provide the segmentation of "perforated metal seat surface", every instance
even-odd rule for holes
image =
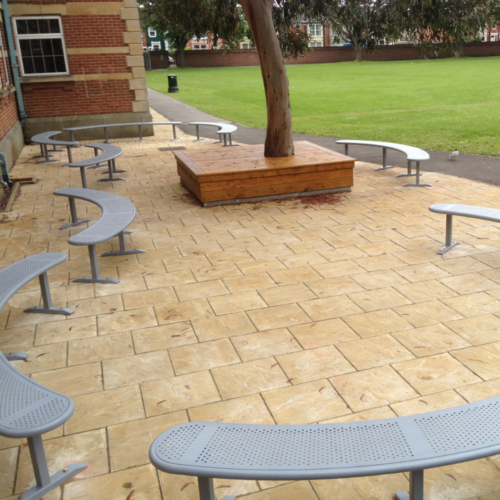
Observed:
[[[61,146],[78,146],[78,142],[74,141],[64,141],[51,138],[56,135],[61,133],[61,131],[50,131],[42,133],[36,135],[31,138],[31,142],[39,144]]]
[[[20,372],[0,353],[0,435],[12,438],[22,438],[36,436],[55,429],[70,418],[74,410],[74,404],[71,398],[43,386],[32,380]]]
[[[174,427],[161,434],[150,447],[150,459],[157,468],[165,472],[214,478],[288,480],[340,478],[414,471],[477,459],[500,453],[500,396],[476,403],[439,411],[399,418],[338,424],[312,425],[254,425],[211,422],[191,422]]]
[[[190,125],[207,126],[215,126],[219,127],[218,134],[229,134],[234,132],[237,130],[237,126],[231,124],[215,122],[190,122]]]
[[[114,194],[91,189],[81,188],[65,188],[54,191],[55,195],[71,197],[91,202],[101,207],[102,213],[98,221],[90,227],[68,239],[69,244],[84,246],[89,245],[95,245],[121,233],[133,220],[136,214],[136,209],[132,202],[126,199]]]
[[[339,140],[335,142],[338,144],[351,145],[355,145],[376,146],[394,150],[399,151],[406,154],[408,160],[420,162],[429,160],[430,158],[429,154],[425,151],[421,149],[411,146],[388,142],[370,141],[346,140]]]
[[[465,205],[449,203],[440,203],[438,204],[434,204],[429,207],[429,210],[436,213],[459,216],[482,219],[500,223],[500,210],[492,208]]]
[[[90,143],[85,145],[86,147],[98,149],[103,150],[99,155],[77,162],[73,162],[67,165],[70,167],[86,167],[94,165],[114,159],[118,157],[123,153],[123,149],[120,147],[115,145],[103,143]]]
[[[8,301],[20,288],[46,271],[65,261],[67,257],[61,253],[46,253],[30,256],[5,268],[0,271],[0,311]]]

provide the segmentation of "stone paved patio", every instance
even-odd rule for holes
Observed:
[[[220,148],[209,141],[193,143],[188,135],[173,144],[169,128],[158,128],[154,138],[111,141],[125,148],[118,165],[127,169],[126,182],[102,183],[97,187],[130,198],[139,210],[129,237],[133,245],[147,250],[146,254],[100,259],[101,275],[121,279],[118,285],[73,284],[71,279],[89,273],[87,249],[68,246],[69,231],[57,228],[68,219],[67,200],[52,194],[55,188],[80,185],[79,173],[56,163],[37,165],[30,159],[39,148],[26,146],[12,174],[18,177],[36,175],[40,183],[24,187],[12,213],[0,219],[0,268],[36,252],[62,251],[70,258],[50,274],[54,304],[76,309],[71,317],[24,314],[21,310],[40,301],[37,281],[25,286],[0,314],[0,349],[28,351],[30,362],[15,365],[37,381],[74,398],[76,413],[64,426],[44,436],[52,472],[74,461],[85,461],[90,468],[44,500],[196,500],[196,478],[158,474],[148,461],[148,445],[164,429],[189,420],[214,420],[253,423],[326,423],[406,415],[454,406],[500,394],[500,227],[485,221],[457,219],[454,236],[461,244],[443,257],[435,253],[444,243],[444,217],[428,212],[430,203],[452,201],[500,208],[497,187],[436,174],[424,175],[434,188],[403,188],[398,169],[375,173],[373,165],[357,163],[353,193],[324,199],[300,200],[210,208],[199,208],[180,186],[172,153],[159,151],[163,147]],[[217,499],[229,494],[252,500],[389,500],[394,492],[407,489],[407,478],[401,474],[381,477],[292,483],[216,480]],[[500,457],[427,471],[426,499],[500,499]],[[0,438],[0,498],[12,498],[33,484],[28,448],[21,441]],[[89,187],[96,188],[102,170],[88,170]],[[89,206],[87,215],[95,220],[100,210]],[[99,248],[100,254],[118,243],[114,241]],[[81,216],[87,205],[77,202]],[[80,149],[75,158],[91,153]]]

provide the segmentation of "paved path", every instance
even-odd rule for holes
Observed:
[[[449,152],[428,150],[432,160],[421,165],[421,170],[442,173],[484,182],[500,186],[500,158],[478,155],[469,155],[461,154],[458,160],[453,162],[448,159]],[[212,121],[232,123],[209,114],[205,113],[194,107],[181,102],[162,93],[148,89],[150,106],[156,111],[172,120],[181,121],[186,124],[192,121]],[[249,144],[263,144],[265,140],[265,129],[250,128],[237,123],[238,130],[233,136],[233,141]],[[382,148],[354,147],[350,146],[349,154],[360,160],[375,163],[382,163]],[[343,153],[344,147],[336,144],[336,138],[301,134],[294,134],[294,140],[305,140]],[[400,153],[388,151],[388,163],[406,168],[406,157]],[[195,134],[194,126],[184,125],[180,129],[189,134]]]

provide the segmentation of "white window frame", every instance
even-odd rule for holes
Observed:
[[[323,28],[321,24],[313,24],[309,25],[309,34],[314,37],[319,37],[323,35]],[[319,34],[317,33],[317,29],[319,26]]]
[[[157,31],[153,28],[148,28],[148,36],[151,38],[156,38],[157,36]]]
[[[63,28],[63,25],[61,16],[40,16],[25,16],[13,17],[14,32],[16,41],[16,48],[18,56],[22,77],[45,77],[67,75],[71,74],[70,73]],[[67,71],[65,72],[39,73],[25,73],[23,61],[21,53],[20,40],[39,39],[49,39],[51,38],[57,38],[62,40],[62,45],[64,58]],[[17,20],[32,20],[34,19],[57,19],[59,23],[60,33],[56,34],[51,33],[47,34],[25,35],[19,35],[17,31]]]
[[[161,42],[151,42],[151,51],[160,50],[161,52]]]
[[[6,58],[5,49],[3,43],[3,39],[0,33],[0,51],[2,52],[2,56],[3,64],[5,75],[5,85],[3,85],[2,79],[0,75],[0,88],[7,87],[10,85],[8,69]]]

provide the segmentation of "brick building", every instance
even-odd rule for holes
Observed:
[[[104,1],[42,0],[36,3],[26,0],[3,0],[1,30],[3,52],[0,71],[1,80],[0,99],[0,152],[11,155],[7,162],[11,164],[24,140],[39,132],[50,130],[60,130],[65,127],[103,123],[151,121],[149,110],[137,0],[118,0]],[[7,54],[14,52],[19,66],[17,91],[12,84],[16,82],[16,73]],[[116,128],[117,135],[136,135],[123,128]],[[6,21],[9,17],[12,36],[10,45]],[[22,104],[28,117],[23,120]],[[101,131],[92,131],[93,138]]]

